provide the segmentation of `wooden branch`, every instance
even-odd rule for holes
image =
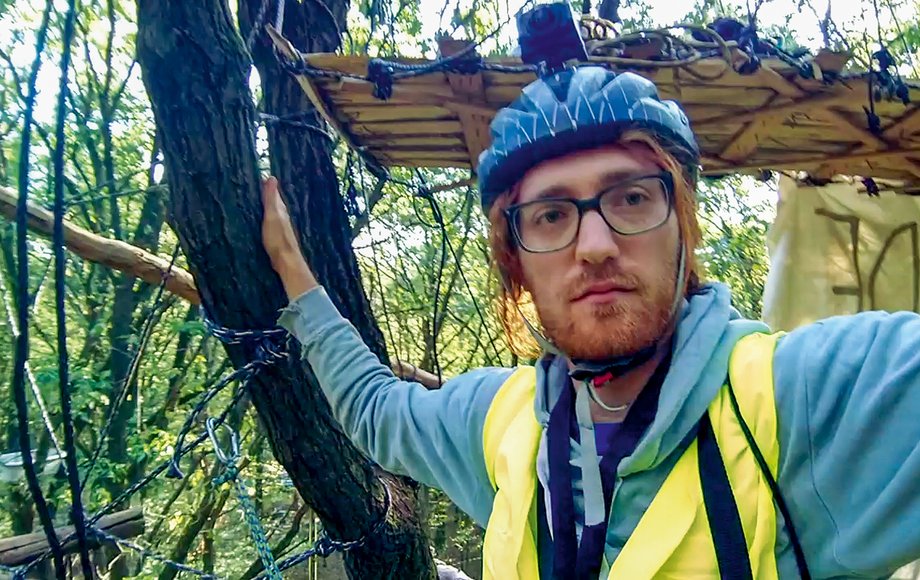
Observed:
[[[438,193],[466,187],[471,187],[477,185],[477,180],[474,178],[468,178],[453,182],[434,186],[429,189],[430,193]]]
[[[64,221],[65,243],[70,250],[85,259],[138,277],[153,284],[159,284],[169,265],[169,261],[149,253],[144,250],[121,241],[100,236]],[[166,290],[195,305],[200,304],[200,298],[190,273],[174,264],[166,285]],[[437,376],[408,363],[393,363],[391,368],[396,375],[404,379],[415,380],[429,388],[440,388]],[[51,236],[53,218],[52,213],[29,203],[29,226],[32,231],[47,237]],[[15,216],[17,196],[13,190],[0,187],[0,213],[12,220]],[[434,192],[467,185],[469,180],[431,188]],[[4,556],[0,553],[0,564]],[[0,540],[0,552],[3,544]]]
[[[166,290],[194,304],[199,304],[200,300],[192,275],[185,270],[174,265],[169,269],[170,261],[122,241],[103,237],[65,221],[64,226],[64,238],[66,247],[84,259],[133,275],[151,284],[159,284],[166,275]],[[45,237],[51,237],[53,225],[53,213],[30,203],[28,207],[28,225],[30,230]],[[0,187],[0,214],[11,220],[15,218],[18,196],[14,190]]]
[[[43,532],[38,532],[0,540],[0,564],[13,567],[29,563],[48,549],[47,541]],[[117,512],[101,518],[95,527],[121,539],[127,539],[143,535],[145,526],[142,509],[138,508],[133,508],[128,510]],[[57,536],[62,539],[74,533],[74,526],[62,526],[55,529]],[[62,545],[65,554],[75,553],[78,549],[75,536],[72,540]],[[104,542],[90,533],[88,539],[89,547],[97,550]]]
[[[429,372],[419,368],[409,363],[398,361],[391,364],[395,374],[403,379],[417,382],[430,389],[439,389],[443,383],[439,381],[437,376]]]

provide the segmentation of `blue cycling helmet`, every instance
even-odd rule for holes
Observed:
[[[693,174],[699,163],[699,149],[685,113],[675,101],[661,101],[654,83],[635,73],[615,73],[601,66],[588,65],[569,69],[540,78],[526,86],[514,102],[499,111],[490,126],[492,143],[479,157],[478,178],[482,205],[486,212],[502,192],[506,191],[531,168],[544,161],[578,150],[591,148],[615,142],[624,131],[635,128],[648,131],[676,156]]]

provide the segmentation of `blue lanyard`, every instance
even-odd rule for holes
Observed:
[[[599,575],[606,538],[608,517],[603,518],[599,524],[583,527],[580,545],[576,537],[574,501],[570,460],[572,418],[575,414],[574,403],[575,394],[573,385],[568,383],[550,414],[548,429],[549,485],[552,514],[554,578],[596,579]],[[655,418],[661,386],[667,373],[670,361],[669,355],[659,366],[632,406],[620,429],[612,432],[612,439],[606,447],[609,451],[601,458],[600,466],[605,506],[605,513],[609,513],[619,462],[634,451],[640,439]]]

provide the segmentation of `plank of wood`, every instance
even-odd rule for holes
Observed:
[[[897,142],[901,141],[920,132],[920,106],[914,106],[898,119],[884,129],[882,135],[887,140]]]
[[[387,104],[382,106],[344,106],[337,109],[339,114],[345,116],[350,123],[361,123],[387,121],[416,120],[447,120],[456,118],[456,112],[447,107],[428,105],[399,105]]]
[[[372,150],[384,150],[391,147],[395,150],[408,148],[421,149],[428,147],[464,148],[463,138],[459,135],[402,136],[382,135],[370,135],[364,141],[365,145]]]
[[[796,99],[804,97],[807,94],[793,82],[772,68],[771,64],[762,62],[758,70],[754,73],[757,79],[781,96]]]
[[[381,135],[397,136],[402,135],[440,135],[462,133],[461,124],[455,120],[445,120],[441,121],[408,121],[386,122],[355,124],[351,126],[351,130],[356,136]]]
[[[490,106],[482,102],[465,102],[451,101],[444,103],[444,107],[454,112],[458,116],[466,115],[482,117],[487,119],[487,124],[497,114],[498,109]],[[461,123],[464,121],[461,117]]]
[[[767,147],[766,143],[771,140],[784,142],[794,150],[802,149],[807,150],[812,144],[822,143],[829,155],[835,151],[846,152],[848,145],[859,144],[863,142],[861,137],[844,131],[824,126],[804,125],[799,125],[787,120],[783,122],[776,123],[766,129],[760,136],[761,147]],[[886,148],[887,146],[873,147],[872,149]]]
[[[775,122],[781,122],[786,113],[778,113],[769,111],[769,104],[764,112],[750,121],[735,135],[729,141],[719,155],[723,159],[734,162],[746,158],[757,149],[761,135],[766,132]]]
[[[65,221],[64,228],[64,240],[67,248],[83,258],[130,274],[152,284],[159,284],[166,277],[165,289],[194,304],[199,304],[200,300],[194,281],[190,273],[176,266],[169,268],[170,260],[155,255],[122,241],[103,237]],[[28,207],[28,219],[29,229],[45,237],[51,238],[54,214],[29,202]],[[0,213],[11,221],[15,219],[18,196],[14,190],[0,187]]]
[[[405,157],[389,155],[387,156],[381,156],[381,158],[390,164],[402,167],[415,168],[457,168],[472,169],[468,157],[465,153],[462,160],[458,159],[420,159],[411,155]]]
[[[468,160],[468,156],[465,146],[461,144],[460,146],[450,148],[442,147],[433,148],[433,147],[424,148],[412,147],[387,147],[383,149],[372,150],[373,154],[384,157],[395,159],[414,158],[419,160],[430,159],[452,159],[460,161],[464,161]]]
[[[324,93],[328,98],[332,106],[337,109],[345,106],[354,107],[370,107],[377,106],[382,107],[405,106],[441,106],[451,98],[443,95],[422,92],[413,95],[409,95],[399,92],[385,102],[373,96],[369,87],[366,92],[340,91],[328,84]]]
[[[790,153],[770,155],[769,157],[762,152],[758,152],[758,157],[742,163],[733,163],[719,167],[721,169],[729,168],[735,171],[742,171],[771,168],[776,169],[804,169],[813,168],[824,163],[833,162],[844,164],[892,158],[916,156],[920,154],[920,147],[910,149],[899,149],[852,154],[830,155],[825,154],[821,155],[803,156],[797,153]],[[709,161],[716,161],[710,157]],[[719,164],[714,162],[714,166]]]
[[[485,86],[506,85],[512,85],[522,87],[536,80],[536,74],[532,72],[513,73],[484,70],[482,73]],[[494,62],[490,58],[488,62]]]
[[[300,54],[308,64],[316,68],[353,75],[368,76],[368,64],[372,58],[367,56],[349,55],[340,55],[332,53],[320,53]],[[402,84],[424,84],[430,82],[431,77],[437,75],[443,75],[443,73],[437,72],[430,75],[417,76],[404,78],[398,81]],[[415,65],[427,65],[433,62],[427,59],[411,58],[398,58],[388,60],[402,64]]]
[[[797,111],[808,111],[818,107],[832,106],[844,103],[848,100],[854,98],[854,90],[840,85],[833,90],[822,94],[814,95],[810,94],[802,99],[780,102],[780,99],[776,99],[761,107],[743,114],[732,113],[718,116],[691,120],[697,127],[701,126],[726,122],[734,123],[747,122],[759,118],[763,118],[764,114],[768,114],[773,118],[783,118]]]
[[[776,93],[772,89],[764,88],[737,88],[727,89],[723,87],[687,84],[682,84],[681,89],[681,103],[710,105],[724,103],[732,107],[743,107],[749,109],[764,107]]]
[[[920,102],[920,94],[916,100],[905,106],[901,101],[897,100],[894,101],[884,100],[875,103],[875,112],[881,119],[883,126],[900,118]],[[854,113],[861,112],[865,115],[863,107],[868,105],[864,95],[860,100],[853,100],[845,104],[845,108],[854,112]]]
[[[833,51],[826,49],[821,49],[818,54],[813,58],[814,62],[818,64],[822,71],[826,71],[836,73],[840,73],[848,62],[852,57],[851,53],[843,51]]]
[[[337,117],[330,109],[311,79],[303,75],[296,75],[296,80],[314,107],[331,127],[335,129],[339,136],[351,147],[361,151],[352,136],[339,121]],[[291,43],[271,25],[266,25],[266,31],[282,58],[295,59],[298,52]]]
[[[711,155],[704,153],[700,155],[700,162],[702,166],[703,175],[713,171],[726,172],[731,171],[731,163],[717,157],[717,155]]]
[[[18,566],[29,563],[48,549],[48,544],[43,531],[0,540],[0,564],[8,566]],[[127,539],[143,535],[145,528],[145,524],[142,511],[139,507],[115,513],[103,517],[97,522],[96,527],[112,535],[122,539]],[[74,526],[63,526],[54,528],[57,535],[61,540],[74,533]],[[65,554],[75,553],[78,549],[76,538],[63,544],[62,548]],[[88,538],[89,549],[98,549],[104,542],[94,535],[90,534]]]
[[[817,177],[827,177],[842,174],[878,176],[882,172],[891,171],[900,172],[915,179],[920,177],[920,164],[906,155],[901,156],[881,157],[869,157],[845,161],[832,157],[813,172]],[[866,155],[871,154],[871,150],[866,147],[861,147],[855,155],[859,154]]]
[[[453,97],[453,92],[450,86],[445,82],[431,82],[412,84],[406,84],[400,80],[393,83],[391,99],[400,100],[412,103],[419,96],[438,97],[449,99]],[[338,93],[346,93],[350,92],[372,96],[375,86],[373,82],[357,79],[346,78],[322,84],[325,88]],[[386,102],[375,98],[379,102]]]
[[[882,149],[890,148],[891,144],[871,133],[868,129],[858,126],[848,117],[844,114],[832,108],[829,107],[825,108],[818,108],[811,111],[811,115],[816,115],[824,118],[833,124],[837,132],[847,136],[852,140],[862,142],[867,148]]]
[[[493,85],[485,87],[486,101],[491,105],[496,107],[503,107],[515,100],[521,93],[521,87],[509,85]]]
[[[856,134],[866,133],[858,145],[854,145],[848,152],[854,154],[880,149],[887,149],[893,147],[905,148],[910,147],[910,143],[904,143],[905,131],[908,135],[912,130],[912,125],[920,131],[920,109],[914,109],[891,123],[882,133],[881,137],[877,137],[867,130],[858,126],[845,113],[835,112],[839,119],[839,124],[834,129],[845,133],[848,127],[852,127]],[[816,175],[820,176],[835,175],[840,173],[840,166],[832,161],[816,169]],[[915,162],[905,158],[895,163],[903,170],[913,175],[919,173],[920,169]],[[861,121],[865,121],[865,113],[861,111],[852,115]]]
[[[465,150],[456,151],[436,150],[410,150],[396,151],[388,150],[388,151],[380,153],[388,158],[395,160],[413,160],[422,161],[426,160],[445,161],[468,162],[469,158]]]
[[[480,71],[475,74],[467,74],[447,73],[447,79],[455,96],[449,106],[457,115],[461,125],[470,163],[474,170],[478,165],[479,154],[490,146],[489,124],[496,112],[486,104],[486,94],[484,88],[484,80]],[[459,41],[444,37],[438,39],[439,51],[442,57],[449,58],[470,49],[470,41]]]
[[[791,115],[795,113],[812,112],[832,106],[852,98],[852,92],[850,88],[837,86],[833,92],[815,96],[811,95],[790,101],[778,95],[764,106],[746,115],[697,121],[697,126],[719,123],[721,119],[736,122],[740,119],[749,120],[748,124],[732,138],[720,155],[725,160],[740,161],[750,156],[757,148],[759,140],[770,132],[772,128],[782,123]]]
[[[659,97],[664,100],[671,100],[682,101],[682,86],[679,84],[655,84],[658,87]]]

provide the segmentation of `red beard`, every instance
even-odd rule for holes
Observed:
[[[593,360],[610,358],[632,354],[657,342],[668,330],[674,298],[676,273],[672,259],[663,272],[670,272],[653,281],[642,281],[635,277],[616,273],[609,265],[585,273],[564,292],[548,298],[534,294],[534,302],[547,337],[571,358]],[[573,301],[591,284],[610,281],[634,290],[613,303],[593,304]]]

